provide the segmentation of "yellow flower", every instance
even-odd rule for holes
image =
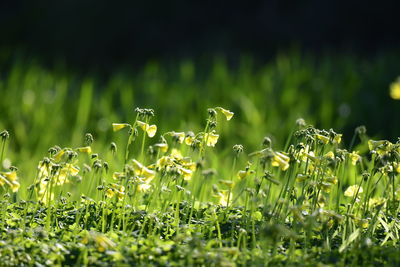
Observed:
[[[197,164],[194,162],[190,162],[192,161],[185,163],[184,162],[183,166],[188,169],[194,172],[195,170],[196,172]]]
[[[157,161],[156,165],[157,167],[162,169],[163,168],[167,166],[171,166],[173,163],[173,159],[171,157],[167,156],[164,156],[162,157],[158,160]]]
[[[174,147],[171,151],[171,155],[169,155],[178,160],[181,160],[183,157],[182,153],[177,149],[175,148]]]
[[[61,161],[62,157],[65,153],[65,151],[66,150],[62,149],[53,156],[53,159],[57,162]]]
[[[309,178],[309,176],[305,174],[298,174],[296,177],[296,181],[299,182],[303,182]]]
[[[204,140],[206,141],[206,145],[209,146],[214,147],[216,144],[218,140],[219,136],[218,134],[215,134],[214,130],[213,132],[207,133],[204,135]]]
[[[0,174],[4,176],[8,181],[16,181],[18,179],[16,171],[12,171],[8,172],[1,172]]]
[[[143,165],[138,161],[134,159],[132,160],[133,166],[133,168],[136,175],[141,176],[145,178],[150,181],[151,180],[155,177],[156,173],[155,171],[151,170]]]
[[[221,180],[218,182],[226,186],[227,186],[227,187],[232,189],[234,186],[234,182],[229,180]]]
[[[110,188],[108,188],[105,192],[106,197],[108,198],[112,198],[115,194],[114,190]]]
[[[130,125],[126,123],[112,123],[113,131],[115,132],[127,127],[131,126]]]
[[[137,187],[137,191],[142,192],[144,192],[150,189],[151,187],[151,185],[147,183],[141,183],[143,184],[139,184]]]
[[[192,144],[195,139],[195,137],[193,136],[186,136],[185,140],[185,144],[189,146],[192,145]]]
[[[156,147],[160,149],[160,151],[164,153],[167,152],[168,148],[168,144],[166,143],[158,143],[154,145]]]
[[[154,137],[157,131],[157,126],[155,125],[150,125],[141,121],[137,121],[138,126],[144,131],[145,131],[150,138]]]
[[[18,178],[15,170],[10,172],[0,172],[0,186],[2,186],[5,184],[6,184],[11,188],[12,192],[16,192],[19,190],[20,186],[19,182],[17,180]]]
[[[100,252],[104,252],[108,249],[113,248],[116,246],[114,242],[112,242],[109,238],[104,235],[100,234],[95,234],[95,235],[94,239],[97,247],[97,250]]]
[[[92,150],[90,146],[85,146],[87,147],[83,147],[77,148],[77,152],[78,151],[82,153],[84,153],[91,154],[92,152]]]
[[[353,152],[349,154],[350,160],[351,158],[352,165],[356,165],[356,163],[361,161],[361,157],[358,153],[357,151],[353,151]]]
[[[386,154],[387,154],[387,152],[391,150],[393,145],[392,143],[386,140],[378,140],[380,141],[369,140],[368,142],[368,146],[370,151],[375,151],[379,154],[378,155],[382,156]]]
[[[340,144],[342,139],[342,134],[335,134],[334,138],[333,139],[333,143]]]
[[[57,180],[57,185],[62,185],[67,182],[68,182],[67,178],[70,176],[76,176],[79,172],[79,168],[71,164],[67,163],[59,172],[59,174]]]
[[[331,151],[327,152],[324,156],[325,158],[334,159],[335,156],[333,152]]]
[[[219,190],[217,194],[214,196],[219,199],[219,204],[222,206],[227,206],[228,202],[228,198],[231,199],[232,199],[232,193],[230,193],[230,195],[228,190]]]
[[[396,100],[400,100],[400,78],[398,81],[391,83],[390,88],[390,94],[391,98],[395,99]]]
[[[274,157],[272,158],[271,165],[275,167],[280,167],[283,172],[289,168],[289,164],[290,158],[284,154],[280,152],[274,152]]]
[[[175,131],[169,133],[169,134],[178,141],[178,142],[182,144],[185,138],[185,133],[183,132],[173,132]]]
[[[112,177],[113,177],[114,180],[119,180],[124,177],[125,177],[125,174],[121,172],[114,172]]]
[[[191,179],[193,172],[192,170],[187,169],[180,166],[177,166],[178,173],[183,176],[184,180],[188,181],[189,180]]]
[[[376,197],[374,198],[370,198],[368,202],[368,206],[371,208],[373,208],[380,205],[384,204],[386,201],[386,199],[382,197]]]
[[[357,194],[357,190],[359,195],[361,193],[363,192],[363,188],[358,185],[353,185],[351,186],[350,186],[345,190],[344,195],[347,197],[353,197]]]
[[[321,140],[324,144],[328,144],[329,142],[329,137],[319,134],[316,134],[317,139]]]
[[[328,176],[330,177],[326,177],[325,176],[324,181],[331,184],[337,184],[338,180],[336,176]]]
[[[227,121],[229,121],[234,115],[234,113],[230,111],[220,107],[218,107],[215,109],[219,111],[224,115],[225,115]]]
[[[237,177],[240,179],[244,179],[246,176],[247,178],[248,172],[243,170],[239,170],[237,174]]]

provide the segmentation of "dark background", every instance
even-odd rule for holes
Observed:
[[[181,58],[205,58],[210,55],[222,55],[233,58],[247,53],[258,59],[264,59],[272,56],[278,51],[296,46],[303,50],[315,52],[337,51],[356,52],[360,54],[373,54],[384,49],[396,49],[400,43],[400,35],[399,6],[398,1],[382,1],[308,0],[292,1],[284,0],[262,1],[186,1],[182,0],[154,1],[57,0],[59,1],[41,0],[37,1],[5,1],[0,4],[1,49],[12,53],[18,50],[50,62],[56,59],[60,59],[73,66],[109,69],[116,65],[125,64],[141,64],[151,59],[171,61]]]

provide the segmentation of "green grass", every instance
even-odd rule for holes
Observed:
[[[396,137],[397,125],[384,125],[384,117],[398,108],[398,103],[388,97],[388,86],[398,74],[394,72],[396,61],[395,53],[377,56],[368,60],[350,56],[327,56],[319,58],[292,53],[278,56],[268,64],[261,66],[246,58],[235,67],[218,58],[205,69],[187,60],[169,68],[153,62],[140,71],[120,70],[105,78],[99,75],[80,75],[61,68],[51,70],[25,60],[16,60],[10,65],[2,64],[0,86],[0,127],[9,130],[1,133],[0,219],[0,256],[4,265],[152,265],[203,265],[207,266],[262,265],[315,265],[319,263],[343,265],[398,265],[399,224],[397,220],[400,208],[398,189],[399,155],[400,143],[385,141],[370,141],[370,136]],[[218,107],[223,107],[235,112],[231,121],[226,119],[227,111]],[[363,127],[355,129],[359,124],[367,124],[368,132]],[[149,107],[155,110],[141,109],[135,107]],[[120,128],[112,123],[123,123]]]

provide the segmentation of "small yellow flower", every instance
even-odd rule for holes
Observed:
[[[239,170],[237,174],[237,177],[240,179],[245,179],[243,178],[247,177],[248,173],[248,171],[243,170]]]
[[[61,161],[62,158],[65,153],[65,151],[66,150],[62,149],[53,156],[53,159],[57,162]]]
[[[370,198],[368,202],[368,206],[371,208],[373,208],[380,205],[384,204],[386,201],[386,199],[382,197],[376,197],[374,198]]]
[[[361,157],[358,153],[357,151],[353,151],[353,152],[349,154],[349,158],[351,159],[352,165],[356,165],[358,161],[359,162],[361,161]]]
[[[335,134],[334,138],[333,139],[333,143],[336,144],[334,143],[339,144],[340,144],[342,139],[342,134]]]
[[[393,145],[392,143],[386,140],[378,140],[380,141],[369,140],[368,142],[368,146],[370,151],[376,151],[377,154],[381,156],[385,155],[392,149]]]
[[[171,150],[171,154],[170,156],[178,160],[181,160],[183,157],[182,153],[178,150],[179,149],[174,148]]]
[[[116,246],[114,242],[112,242],[109,238],[102,234],[95,234],[95,235],[94,239],[97,247],[97,250],[100,252],[104,252],[108,249],[114,248]]]
[[[182,144],[185,138],[185,133],[183,132],[173,132],[175,131],[169,133],[169,134],[178,141],[178,142]]]
[[[147,183],[142,183],[141,185],[140,183],[137,187],[137,191],[142,192],[148,191],[151,187],[151,185]]]
[[[171,166],[173,163],[173,159],[171,157],[167,156],[165,156],[161,157],[161,158],[157,160],[156,165],[157,167],[161,169],[167,166]]]
[[[168,148],[168,144],[166,143],[158,143],[153,146],[156,147],[160,149],[160,151],[164,153],[167,152]]]
[[[234,113],[230,111],[220,107],[216,107],[218,108],[214,108],[218,111],[219,111],[224,115],[225,115],[227,121],[231,120],[231,119],[234,115]]]
[[[109,198],[113,198],[115,194],[114,190],[112,188],[108,188],[105,192],[106,197]]]
[[[114,180],[119,180],[123,178],[124,176],[125,178],[125,174],[121,172],[114,172],[112,177],[113,177]]]
[[[226,186],[227,186],[227,187],[232,189],[234,186],[234,182],[229,180],[221,180],[218,182]]]
[[[214,147],[216,144],[218,140],[219,136],[220,135],[216,134],[213,130],[213,132],[207,133],[204,135],[204,140],[206,141],[206,145],[212,147]]]
[[[153,179],[155,177],[156,173],[155,171],[151,170],[143,165],[138,161],[134,159],[132,161],[133,168],[136,175],[144,177],[145,179],[149,181]]]
[[[183,176],[184,180],[188,181],[189,180],[190,180],[193,174],[193,171],[182,167],[181,166],[177,166],[178,173]]]
[[[189,146],[190,146],[192,145],[194,140],[195,140],[195,137],[193,136],[186,136],[185,140],[185,144]]]
[[[141,121],[137,121],[138,126],[144,131],[145,131],[150,138],[154,137],[157,131],[157,126],[155,125],[150,125]]]
[[[290,158],[286,155],[280,152],[274,152],[274,157],[272,158],[271,165],[275,167],[280,167],[282,171],[286,171],[289,167],[289,164]]]
[[[324,144],[328,144],[329,142],[329,137],[319,134],[316,134],[317,139],[318,139],[324,143]]]
[[[127,127],[131,126],[130,125],[126,123],[112,123],[113,131],[115,132]]]
[[[357,190],[359,195],[360,194],[363,192],[363,188],[358,185],[353,185],[351,186],[350,186],[345,190],[344,195],[347,197],[353,197],[357,194]]]
[[[400,79],[399,79],[395,82],[391,83],[390,88],[390,94],[391,98],[395,99],[396,100],[400,100]]]
[[[9,172],[1,172],[0,174],[4,176],[8,181],[16,181],[18,179],[16,171],[13,171]]]
[[[327,152],[324,156],[324,158],[334,159],[335,156],[333,152],[331,151]]]
[[[228,198],[231,199],[232,199],[232,193],[230,193],[230,195],[228,190],[219,190],[217,194],[213,196],[215,196],[219,200],[219,204],[222,206],[227,206],[228,202]]]
[[[296,181],[299,182],[303,182],[309,178],[309,176],[305,174],[298,174],[296,177]]]
[[[84,153],[91,154],[92,152],[92,150],[90,146],[85,146],[87,147],[83,147],[77,148],[77,152],[78,151],[82,153]]]

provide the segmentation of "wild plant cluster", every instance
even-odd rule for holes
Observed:
[[[348,150],[342,147],[342,135],[332,130],[321,130],[309,125],[302,119],[298,119],[283,148],[276,149],[269,136],[260,141],[260,150],[249,152],[240,144],[235,145],[229,154],[218,151],[219,124],[232,119],[235,113],[220,107],[209,109],[204,128],[201,132],[167,132],[159,135],[157,125],[151,123],[154,113],[151,109],[136,109],[133,122],[116,122],[109,126],[115,135],[127,135],[126,144],[121,147],[112,141],[107,152],[99,153],[93,150],[94,136],[88,133],[82,146],[73,148],[54,146],[49,149],[46,156],[38,163],[32,184],[22,190],[27,190],[26,199],[18,198],[21,177],[16,166],[0,172],[1,199],[0,216],[0,257],[4,265],[40,266],[44,265],[127,266],[131,265],[160,266],[198,266],[274,265],[357,264],[399,264],[400,259],[396,251],[399,239],[400,192],[397,179],[400,172],[400,141],[395,143],[384,140],[369,140],[364,126],[357,127]],[[0,133],[1,141],[0,163],[5,157],[5,145],[9,137],[8,131]],[[369,147],[362,154],[352,149],[358,143],[358,147]],[[105,160],[111,156],[112,163]]]

